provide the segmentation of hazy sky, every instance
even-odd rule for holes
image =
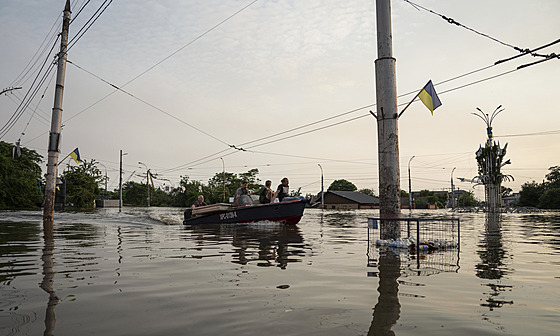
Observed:
[[[272,179],[274,186],[286,175],[293,190],[302,187],[303,194],[320,192],[320,164],[324,170],[325,188],[335,179],[347,179],[361,188],[378,189],[377,142],[376,120],[367,112],[375,109],[374,61],[377,57],[375,0],[336,1],[170,0],[115,0],[69,51],[63,104],[62,158],[78,146],[83,159],[94,159],[106,166],[111,190],[118,187],[119,149],[129,154],[123,157],[124,179],[146,172],[142,162],[159,175],[158,185],[177,185],[181,175],[206,183],[215,173],[222,171],[222,156],[226,171],[240,173],[258,167],[260,180]],[[474,153],[487,137],[484,122],[472,114],[478,107],[490,114],[500,104],[506,109],[492,122],[497,141],[509,143],[507,157],[513,162],[503,169],[516,180],[505,184],[516,191],[528,180],[542,181],[550,166],[560,165],[560,60],[554,59],[515,71],[516,67],[543,59],[526,55],[493,67],[494,62],[520,54],[510,46],[532,49],[560,39],[560,0],[452,0],[446,1],[418,0],[414,2],[504,43],[500,43],[448,22],[438,16],[399,0],[392,0],[393,51],[396,60],[398,104],[405,104],[431,78],[443,104],[433,115],[418,101],[411,105],[399,121],[402,190],[408,190],[407,166],[411,156],[412,190],[449,188],[452,169],[455,177],[473,177],[478,174]],[[52,60],[48,53],[60,28],[65,0],[0,0],[0,90],[14,85],[23,88],[0,97],[0,126],[6,124],[29,89],[44,59]],[[55,80],[51,76],[9,132],[0,133],[3,141],[13,143],[21,137],[22,145],[36,150],[46,158]],[[104,1],[92,0],[70,25],[71,40]],[[86,0],[72,0],[72,17],[76,16]],[[540,50],[540,54],[560,53],[560,44]],[[456,182],[457,187],[471,190],[471,184]],[[482,187],[475,188],[477,197],[483,198]],[[105,81],[122,88],[128,93],[117,91]],[[238,152],[227,145],[247,149]]]

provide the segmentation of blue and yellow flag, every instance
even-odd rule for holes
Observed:
[[[431,80],[430,80],[420,92],[418,95],[418,97],[431,112],[433,116],[433,111],[438,107],[442,105],[440,100],[436,92]]]
[[[80,157],[79,151],[77,147],[70,155],[74,160],[77,164],[80,164],[82,161]]]

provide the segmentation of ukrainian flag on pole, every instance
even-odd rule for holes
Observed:
[[[429,80],[429,81],[425,86],[420,92],[418,95],[418,97],[431,112],[433,116],[433,111],[438,107],[442,105],[440,100],[436,92],[431,80]]]
[[[82,161],[80,157],[79,151],[77,147],[73,152],[70,153],[70,155],[74,161],[78,164],[80,164]]]

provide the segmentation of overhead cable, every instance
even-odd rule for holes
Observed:
[[[238,148],[233,145],[228,144],[228,143],[205,131],[189,123],[158,107],[144,100],[121,88],[117,86],[94,74],[69,60],[66,62],[75,66],[81,70],[91,75],[118,90],[143,103],[176,120],[196,130],[201,133],[206,135],[227,146],[234,148],[234,149],[243,150],[242,148]]]
[[[505,46],[512,48],[517,51],[524,52],[528,49],[524,49],[499,40],[487,34],[477,31],[458,22],[452,18],[447,17],[430,9],[424,7],[413,2],[409,0],[403,0],[419,10],[421,9],[428,12],[440,17],[449,23],[456,25],[463,28],[494,41]]]
[[[100,6],[97,10],[80,29],[73,38],[69,41],[68,46],[68,51],[76,44],[91,27],[109,6],[111,4],[113,0],[105,0]],[[106,6],[105,3],[106,3],[108,4]],[[104,4],[105,6],[103,9]],[[109,3],[106,2],[109,1]]]
[[[209,29],[177,50],[138,75],[133,78],[121,86],[121,89],[139,78],[159,65],[175,55],[198,40],[226,22],[246,9],[259,0],[255,0],[250,3],[220,22]],[[65,120],[68,121],[74,118],[83,113],[107,98],[115,93],[117,90],[111,92],[76,114]],[[110,85],[115,87],[114,85],[110,84]]]

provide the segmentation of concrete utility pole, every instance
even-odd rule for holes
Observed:
[[[457,167],[454,167],[451,174],[451,190],[452,194],[451,195],[452,199],[451,204],[452,209],[454,209],[456,205],[455,202],[454,184],[453,181],[453,173],[456,168]]]
[[[222,161],[223,169],[222,177],[223,187],[223,202],[225,202],[225,192],[226,194],[225,185],[225,163],[222,157],[220,157],[221,161]]]
[[[122,150],[120,150],[120,160],[119,179],[119,212],[123,211],[122,210],[122,169],[122,159],[123,155],[127,155],[129,153],[122,153]]]
[[[67,52],[68,36],[71,12],[70,9],[70,0],[67,0],[65,6],[63,14],[63,23],[61,37],[61,42],[60,51],[58,55],[58,64],[54,103],[52,111],[51,130],[49,136],[47,169],[45,191],[44,209],[43,213],[44,231],[52,231],[56,182],[58,159],[60,147],[60,142],[62,115],[62,106]]]
[[[318,165],[321,170],[321,209],[324,209],[324,185],[323,170],[321,165],[319,163]]]
[[[145,163],[141,162],[137,162],[140,164],[144,165],[144,166],[147,170],[146,176],[147,194],[147,207],[150,207],[150,191],[149,184],[150,170]]]
[[[398,124],[397,111],[395,59],[392,54],[391,9],[390,0],[376,0],[377,35],[378,57],[375,61],[377,117],[378,139],[379,183],[380,205],[380,218],[400,218],[400,181],[398,135]],[[399,237],[399,225],[397,221],[387,221],[388,227],[381,229],[382,239],[395,238]]]

